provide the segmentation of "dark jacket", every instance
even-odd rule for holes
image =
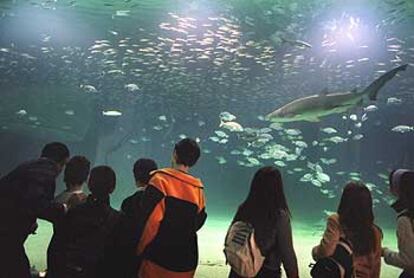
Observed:
[[[120,219],[111,236],[111,238],[106,245],[105,256],[100,269],[101,270],[100,277],[104,278],[106,277],[110,278],[114,277],[125,278],[136,278],[141,260],[140,256],[137,256],[136,249],[138,242],[137,234],[138,235],[137,227],[140,217],[142,217],[141,208],[141,203],[144,192],[143,188],[132,195],[128,197],[122,202]]]
[[[142,232],[139,237],[138,254],[143,254],[143,261],[140,270],[141,277],[174,277],[174,273],[180,273],[181,277],[191,277],[198,263],[198,249],[197,236],[196,232],[203,226],[207,216],[205,212],[205,200],[203,186],[200,180],[186,173],[170,168],[153,171],[152,177],[145,191],[142,205],[143,207],[143,216],[140,220],[139,226]]]
[[[140,213],[140,208],[142,200],[144,193],[144,188],[140,188],[132,195],[126,198],[122,203],[121,207],[121,211],[127,216],[132,218],[136,218],[139,217]]]
[[[59,265],[59,260],[63,251],[63,246],[60,246],[63,242],[62,236],[64,235],[64,231],[62,231],[64,224],[60,219],[56,219],[53,224],[53,234],[48,247],[47,252],[47,261],[48,277],[54,277],[55,268]],[[66,190],[54,198],[54,202],[61,204],[65,203],[66,204],[71,203],[70,206],[72,209],[78,205],[84,203],[87,199],[87,195],[81,191],[73,192]]]
[[[59,225],[59,229],[56,232],[62,233],[55,238],[60,241],[58,244],[62,247],[63,252],[61,252],[60,256],[54,260],[57,265],[52,267],[55,271],[49,277],[70,278],[84,277],[93,278],[98,276],[98,272],[99,266],[104,257],[105,247],[109,242],[114,229],[118,223],[120,216],[118,212],[110,207],[109,200],[99,200],[90,195],[86,202],[70,210]]]
[[[9,235],[14,237],[25,238],[32,230],[37,218],[40,218],[51,221],[64,214],[64,206],[52,203],[55,192],[55,180],[59,173],[58,165],[52,160],[45,158],[36,159],[22,164],[5,176],[0,179],[0,220],[2,224],[0,226],[0,235]]]

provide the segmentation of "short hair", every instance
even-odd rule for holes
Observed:
[[[134,163],[133,170],[135,181],[140,182],[147,184],[149,182],[150,178],[150,172],[156,170],[158,167],[155,161],[151,159],[145,158],[141,158]]]
[[[402,175],[400,185],[400,194],[399,198],[401,201],[405,209],[407,209],[409,214],[411,218],[414,218],[414,172],[412,171],[407,171]]]
[[[66,185],[79,184],[83,184],[87,179],[89,174],[90,168],[90,162],[86,157],[82,156],[75,156],[70,159],[65,168],[64,175],[64,181]]]
[[[185,165],[186,166],[191,167],[196,164],[196,163],[200,156],[200,149],[196,141],[190,138],[186,138],[181,140],[177,143],[175,145],[176,160],[177,164]]]
[[[102,198],[106,198],[112,193],[115,188],[116,184],[116,175],[112,168],[108,166],[97,166],[92,169],[90,175],[88,183],[88,187],[91,192],[95,197]]]
[[[41,157],[49,158],[57,163],[61,164],[65,163],[63,162],[70,157],[70,153],[68,148],[65,144],[58,142],[51,142],[53,143],[49,143],[44,146],[41,153]]]

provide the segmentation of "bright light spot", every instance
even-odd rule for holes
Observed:
[[[361,45],[365,45],[370,36],[370,28],[362,22],[362,20],[358,17],[353,16],[346,13],[343,13],[339,19],[333,19],[328,21],[324,23],[323,28],[324,35],[323,38],[322,47],[328,47],[345,48],[360,47]]]

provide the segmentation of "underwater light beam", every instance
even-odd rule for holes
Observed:
[[[323,28],[324,33],[323,38],[322,47],[330,46],[334,46],[338,48],[345,49],[355,48],[365,44],[371,40],[372,34],[371,36],[372,31],[370,27],[361,20],[361,18],[345,13],[338,19],[333,19],[328,21],[324,23]]]

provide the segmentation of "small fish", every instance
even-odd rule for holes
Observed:
[[[364,122],[368,119],[368,117],[366,113],[364,113],[361,118],[361,121]]]
[[[297,129],[286,129],[285,132],[286,134],[292,136],[296,136],[301,134],[301,131]]]
[[[220,156],[217,156],[216,159],[217,159],[219,164],[222,165],[227,163],[227,161],[224,157]]]
[[[239,123],[231,121],[229,122],[224,122],[222,120],[219,126],[220,128],[224,128],[227,129],[232,132],[243,132],[243,128]]]
[[[375,105],[370,105],[364,108],[365,113],[366,112],[372,112],[378,110],[378,107]]]
[[[124,87],[130,92],[134,92],[139,90],[140,88],[139,89],[138,85],[134,84],[130,83],[132,84],[126,84]]]
[[[217,136],[223,138],[228,138],[229,136],[224,132],[220,130],[215,130],[217,131],[214,131]]]
[[[129,16],[130,14],[130,10],[119,10],[117,11],[116,12],[116,16],[122,17]]]
[[[237,117],[232,114],[228,112],[221,112],[219,116],[221,120],[221,121],[232,122],[232,121],[236,120]]]
[[[355,124],[355,127],[360,128],[362,127],[362,122],[359,122]]]
[[[351,114],[349,117],[349,119],[353,121],[357,121],[357,115],[355,114]]]
[[[405,133],[410,132],[414,130],[414,127],[412,126],[403,125],[399,125],[392,128],[393,133],[394,132]]]
[[[80,85],[80,88],[89,93],[97,93],[97,89],[92,85],[82,85],[84,84]]]
[[[66,109],[65,114],[71,116],[75,115],[75,112],[72,110],[67,110]]]
[[[391,97],[387,99],[387,103],[388,105],[395,104],[401,104],[402,102],[402,100],[398,98],[394,97]]]
[[[215,136],[211,136],[213,137],[209,137],[210,140],[214,142],[219,142],[220,140],[220,138]]]
[[[122,115],[122,112],[114,110],[108,110],[106,111],[102,111],[102,115],[104,116],[117,117]]]
[[[326,127],[328,128],[323,128],[322,131],[328,134],[338,133],[337,132],[337,130],[331,127]]]
[[[23,116],[27,115],[27,111],[23,109],[20,110],[15,113],[19,116]]]
[[[360,140],[365,136],[362,134],[357,134],[353,136],[353,140],[357,140],[356,141]]]
[[[167,121],[167,117],[164,115],[162,115],[157,118],[161,121]]]
[[[281,161],[275,161],[274,163],[276,166],[283,167],[287,166],[287,164],[285,162]]]

